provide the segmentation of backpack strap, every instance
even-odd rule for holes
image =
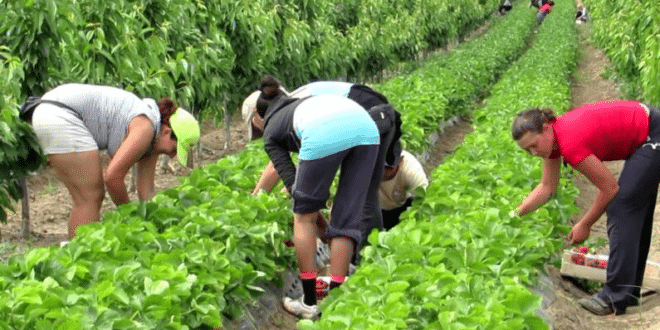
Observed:
[[[36,96],[31,96],[24,102],[19,111],[19,116],[22,120],[26,121],[31,122],[33,112],[39,104],[48,103],[59,107],[68,109],[75,112],[75,110],[69,106],[65,104],[58,101],[50,100],[46,100]]]
[[[46,103],[54,105],[59,107],[68,109],[75,112],[75,110],[71,107],[61,102],[52,100],[46,100],[42,99],[41,98],[40,103]]]

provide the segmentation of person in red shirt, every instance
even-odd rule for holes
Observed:
[[[540,25],[543,21],[546,16],[546,15],[550,13],[554,5],[554,1],[550,0],[543,0],[540,8],[537,14],[537,23]]]
[[[599,293],[579,301],[584,308],[597,315],[624,314],[628,306],[637,304],[650,245],[654,211],[660,175],[660,109],[635,101],[617,100],[585,105],[558,117],[549,109],[529,109],[518,114],[512,125],[512,135],[517,144],[534,156],[542,157],[543,170],[541,181],[522,202],[514,212],[519,216],[536,210],[556,194],[560,178],[562,159],[583,174],[599,191],[589,209],[571,229],[567,237],[571,244],[577,244],[586,240],[594,223],[606,212],[610,249],[606,283]],[[625,159],[625,164],[618,180],[602,162]]]

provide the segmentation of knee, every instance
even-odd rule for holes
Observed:
[[[105,196],[105,189],[102,188],[98,189],[94,189],[81,192],[78,197],[74,197],[74,202],[78,205],[94,206],[100,208],[101,205]]]
[[[318,217],[318,212],[313,212],[309,213],[299,214],[301,213],[295,213],[294,217],[294,221],[299,224],[315,224]]]

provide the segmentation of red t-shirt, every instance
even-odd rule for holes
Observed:
[[[574,167],[587,157],[592,154],[602,161],[606,161],[627,159],[634,151],[646,141],[649,131],[649,116],[645,108],[635,101],[610,101],[579,107],[559,117],[553,124],[553,129],[559,152],[553,152],[552,158],[556,158],[561,155],[570,165]]]
[[[548,4],[543,5],[540,9],[540,11],[545,12],[543,13],[549,14],[551,12],[552,6]]]

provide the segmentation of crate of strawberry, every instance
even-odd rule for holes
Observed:
[[[568,276],[600,281],[604,282],[606,279],[606,272],[608,265],[608,256],[595,253],[585,246],[576,247],[571,250],[565,250],[563,255],[560,273],[565,276]],[[643,281],[643,286],[650,289],[660,289],[660,263],[653,261],[647,261],[647,264]]]
[[[608,257],[603,255],[595,255],[590,253],[589,249],[585,245],[580,247],[576,247],[571,250],[570,258],[573,263],[579,265],[585,265],[590,267],[594,267],[603,269],[607,269],[608,263]]]

